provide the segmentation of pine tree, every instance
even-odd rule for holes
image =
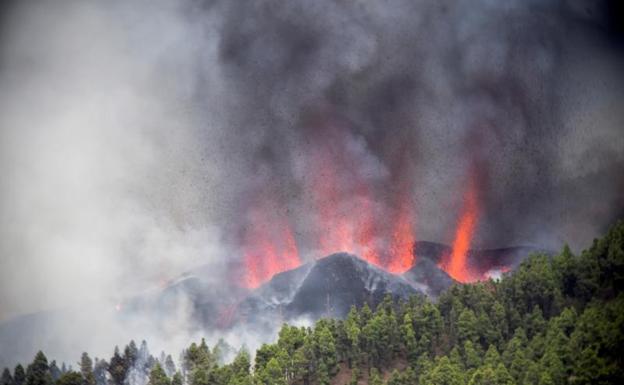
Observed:
[[[126,361],[124,359],[120,354],[118,347],[115,347],[114,353],[110,360],[110,364],[109,364],[107,369],[111,377],[112,381],[114,385],[124,385],[124,382],[128,368]]]
[[[423,385],[464,385],[464,379],[460,368],[452,364],[450,360],[446,357],[443,357],[437,361],[426,381]]]
[[[285,381],[282,368],[276,358],[271,358],[264,369],[260,375],[260,380],[261,384],[266,385],[286,385],[286,381]],[[319,378],[319,384],[321,381]]]
[[[372,385],[383,385],[383,382],[381,378],[377,369],[373,368],[372,367],[369,380],[369,384]]]
[[[131,340],[129,344],[125,347],[124,352],[123,359],[125,363],[126,371],[133,367],[135,364],[139,356],[139,351],[134,341],[135,340]]]
[[[228,385],[252,385],[252,380],[250,372],[251,363],[250,360],[250,356],[246,349],[241,349],[231,365],[233,373],[232,378]]]
[[[541,377],[540,378],[538,385],[554,385],[555,383],[550,376],[549,373],[543,373]]]
[[[179,371],[175,372],[175,373],[172,378],[171,385],[183,385],[183,378],[182,374]],[[235,384],[238,385],[240,384]]]
[[[344,323],[345,333],[349,342],[347,357],[349,367],[358,366],[361,360],[360,343],[361,328],[360,327],[360,317],[354,305],[352,306],[348,315]]]
[[[495,372],[493,368],[489,366],[482,366],[475,371],[472,375],[467,385],[497,385],[497,378]]]
[[[349,385],[358,385],[359,380],[360,376],[360,372],[358,368],[356,367],[352,369],[351,376],[349,383]]]
[[[405,347],[408,357],[410,361],[415,362],[418,357],[418,348],[416,338],[416,334],[414,330],[412,319],[410,314],[407,312],[404,316],[402,327],[401,326],[403,344]]]
[[[156,363],[150,372],[149,377],[148,385],[171,385],[171,381],[170,381],[160,363]]]
[[[461,345],[466,341],[476,342],[478,338],[478,332],[477,319],[473,311],[469,308],[465,308],[460,314],[457,324],[458,335],[458,339]]]
[[[0,385],[14,385],[14,381],[10,371],[8,368],[5,368],[2,373],[1,377],[0,378]]]
[[[83,380],[83,385],[96,385],[95,377],[93,371],[93,363],[91,359],[87,353],[83,352],[81,356],[80,366],[80,370]]]
[[[501,358],[499,353],[494,345],[490,345],[485,355],[484,361],[483,364],[490,367],[494,368],[501,362]]]
[[[43,352],[39,351],[36,355],[34,361],[29,367],[26,374],[26,385],[51,385],[53,381],[49,371],[49,368],[47,359]]]
[[[83,379],[80,373],[76,372],[70,370],[65,373],[64,372],[58,380],[57,379],[56,385],[80,385],[83,383]]]
[[[516,383],[514,379],[506,368],[502,363],[499,363],[494,372],[495,373],[496,383],[498,385],[515,385]]]
[[[59,379],[62,373],[60,369],[58,367],[55,360],[52,360],[49,366],[49,371],[53,382]]]
[[[108,370],[108,364],[105,359],[100,360],[96,359],[93,372],[96,385],[107,385],[107,381],[106,374]]]
[[[324,371],[327,377],[330,378],[334,376],[337,366],[337,356],[334,339],[332,334],[328,327],[317,327],[314,333],[315,350],[319,359],[319,371]]]
[[[24,385],[26,380],[26,375],[23,367],[20,363],[15,367],[13,376],[14,384],[17,385]]]
[[[463,348],[464,356],[463,354],[465,367],[468,369],[473,369],[478,368],[481,364],[481,358],[476,350],[472,341],[469,340],[464,343],[464,350]]]
[[[173,376],[176,371],[176,367],[171,355],[167,355],[164,361],[164,368],[168,376]]]

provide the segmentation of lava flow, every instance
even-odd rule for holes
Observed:
[[[464,197],[462,212],[457,227],[451,253],[443,258],[439,266],[448,273],[451,277],[460,282],[472,282],[481,279],[481,275],[471,269],[468,263],[468,253],[477,223],[478,219],[478,204],[477,187],[475,181],[471,178],[468,184]]]

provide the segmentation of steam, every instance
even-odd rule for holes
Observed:
[[[367,1],[306,0],[278,1],[69,1],[16,3],[6,9],[0,51],[0,212],[0,320],[35,311],[95,306],[97,315],[72,324],[62,319],[30,345],[31,350],[75,334],[82,338],[52,353],[78,357],[79,350],[102,352],[131,338],[146,338],[157,351],[184,343],[208,332],[193,323],[192,312],[183,300],[161,340],[151,332],[151,319],[133,318],[134,329],[121,326],[114,308],[120,301],[156,289],[185,271],[204,264],[208,283],[238,286],[250,227],[265,227],[270,239],[282,231],[271,227],[278,223],[290,226],[303,263],[327,252],[318,241],[331,227],[322,214],[327,195],[317,195],[331,168],[332,224],[351,217],[367,204],[376,230],[370,243],[387,249],[398,213],[412,212],[405,222],[417,239],[452,243],[469,172],[477,168],[479,209],[473,246],[490,247],[526,244],[555,249],[567,242],[578,250],[624,213],[622,167],[624,163],[624,86],[621,44],[611,36],[604,4],[587,1]],[[275,221],[256,224],[258,207],[267,207]]]

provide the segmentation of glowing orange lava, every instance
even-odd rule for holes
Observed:
[[[298,236],[296,241],[292,230],[290,218],[279,214],[280,208],[278,194],[263,185],[257,185],[246,213],[247,219],[243,235],[244,273],[244,286],[254,288],[269,280],[275,274],[299,266],[301,262],[297,241],[305,253],[305,259],[320,258],[339,252],[346,252],[356,255],[370,263],[393,273],[403,273],[414,265],[413,246],[415,241],[414,230],[414,210],[412,206],[410,169],[405,157],[388,169],[384,168],[379,160],[371,157],[365,147],[367,143],[355,141],[346,125],[324,121],[312,131],[309,142],[300,155],[296,171],[301,179],[302,193],[297,209],[304,213],[304,220],[295,223]]]
[[[243,249],[244,255],[244,286],[251,288],[256,288],[278,273],[295,268],[301,264],[296,242],[288,221],[275,210],[271,210],[271,205],[265,203],[250,210],[247,230],[245,232]]]
[[[387,270],[393,273],[403,273],[410,269],[414,264],[414,259],[413,248],[415,240],[412,220],[413,216],[411,210],[411,205],[405,200],[403,200],[393,228],[390,250],[390,260],[388,261]]]
[[[343,154],[339,138],[333,143],[338,144],[336,148],[320,147],[310,154],[310,176],[306,187],[310,195],[312,208],[316,213],[317,231],[319,252],[318,257],[323,257],[338,252],[347,252],[357,255],[371,263],[380,266],[380,261],[375,245],[375,224],[372,199],[369,186],[366,179],[354,172],[358,168]]]
[[[440,262],[440,267],[446,271],[451,277],[460,282],[472,282],[481,279],[481,275],[472,271],[468,264],[467,255],[474,233],[478,219],[478,206],[477,187],[473,179],[469,183],[464,197],[464,201],[461,215],[457,227],[455,236],[452,247],[452,252]]]

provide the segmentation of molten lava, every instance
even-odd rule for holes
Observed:
[[[347,135],[338,127],[326,134],[332,137],[325,142],[331,145],[313,146],[307,154],[306,162],[309,166],[305,182],[317,223],[317,245],[319,249],[318,258],[338,252],[347,252],[359,256],[370,263],[394,273],[403,273],[413,266],[413,247],[414,241],[413,210],[411,204],[409,186],[410,178],[397,178],[397,185],[385,186],[381,189],[374,189],[377,181],[373,175],[362,173],[362,164],[372,160],[358,158],[362,156],[353,144],[347,142]]]
[[[482,278],[481,274],[472,271],[468,263],[468,252],[478,220],[478,200],[476,184],[472,178],[468,185],[465,195],[461,214],[458,223],[452,247],[452,252],[441,261],[440,267],[448,273],[451,277],[460,282],[472,282]]]
[[[295,268],[300,265],[300,260],[296,242],[288,221],[275,210],[271,210],[271,205],[265,202],[257,207],[251,208],[247,228],[245,232],[243,249],[244,255],[244,286],[251,288],[256,288],[278,273]]]
[[[414,258],[413,247],[415,242],[412,218],[411,206],[406,200],[403,201],[398,214],[396,223],[393,229],[390,250],[390,259],[386,267],[388,271],[398,274],[403,273],[410,269],[414,264]]]
[[[245,287],[254,288],[269,280],[275,274],[299,266],[301,262],[298,247],[306,251],[306,257],[320,258],[339,252],[347,252],[358,256],[370,263],[393,273],[403,273],[414,265],[413,247],[415,239],[414,232],[414,211],[411,198],[411,181],[408,157],[402,154],[400,162],[392,165],[391,170],[386,169],[378,159],[371,158],[365,148],[367,144],[354,139],[346,125],[324,121],[310,133],[309,143],[299,156],[295,171],[301,179],[302,193],[297,209],[305,215],[289,218],[286,214],[280,215],[279,193],[261,183],[252,186],[246,214],[247,219],[242,238],[244,259],[243,274]],[[291,223],[296,223],[298,238],[294,237]],[[407,154],[408,148],[404,148],[401,153]],[[304,218],[299,222],[290,220]]]

